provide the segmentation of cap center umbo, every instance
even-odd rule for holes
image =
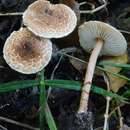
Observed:
[[[53,15],[53,11],[48,8],[46,8],[45,11],[46,14],[49,15]]]
[[[16,46],[15,50],[17,54],[18,54],[21,59],[26,60],[32,59],[38,57],[40,54],[38,47],[34,44],[30,42],[26,41],[22,42],[18,45]]]
[[[52,16],[54,18],[60,19],[64,16],[62,15],[54,9],[53,10],[49,8],[46,8],[44,11],[46,15]]]

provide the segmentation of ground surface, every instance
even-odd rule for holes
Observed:
[[[38,117],[37,112],[39,107],[38,98],[38,89],[37,87],[34,89],[18,90],[14,92],[5,93],[0,95],[0,115],[17,121],[26,123],[38,128]],[[49,105],[59,130],[73,130],[73,122],[75,113],[78,108],[79,101],[80,97],[80,93],[76,91],[60,89],[53,89],[48,100]],[[119,29],[129,31],[130,29],[130,0],[109,0],[108,2],[107,9],[103,9],[93,14],[81,15],[81,21],[98,20],[105,21],[103,22],[108,22]],[[7,38],[14,30],[18,30],[22,24],[22,16],[0,16],[0,76],[0,83],[4,83],[6,82],[18,80],[34,79],[38,76],[34,75],[23,75],[12,70],[5,62],[2,55],[3,46]],[[78,37],[76,32],[71,35],[63,39],[52,39],[54,45],[53,50],[54,52],[53,57],[50,63],[46,68],[45,73],[46,79],[50,79],[53,71],[55,67],[59,61],[61,55],[55,55],[56,50],[65,49],[66,47],[70,48],[74,47],[78,49],[83,52],[82,57],[81,54],[77,54],[77,49],[75,54],[75,49],[72,49],[69,54],[74,55],[80,58],[85,58],[85,52],[79,46]],[[69,58],[64,56],[60,61],[60,63],[55,72],[53,79],[63,79],[83,81],[84,75],[84,70],[79,70],[75,69],[71,63],[70,64]],[[90,102],[89,103],[90,109],[93,113],[94,117],[94,128],[100,128],[94,130],[99,130],[103,126],[104,116],[106,101],[104,97],[91,92]],[[13,12],[23,12],[27,8],[29,4],[35,0],[0,0],[0,13]],[[125,124],[130,125],[130,105],[128,104],[121,108],[124,119]],[[119,119],[116,114],[110,117],[109,123],[110,125],[110,130],[114,130],[118,129],[119,125]],[[15,125],[8,123],[0,121],[0,124],[9,130],[25,130],[25,128],[19,127]],[[105,86],[102,76],[96,76],[95,74],[94,80],[94,84],[102,86]],[[100,1],[96,0],[88,0],[97,6],[101,5]],[[125,85],[118,93],[121,93],[125,91],[129,88],[129,85]],[[128,42],[130,42],[130,34],[123,33]],[[130,77],[129,70],[124,74]],[[90,9],[90,7],[83,6],[82,9]],[[116,104],[112,104],[111,110],[113,110]],[[50,0],[55,3],[58,3],[58,0]],[[128,47],[128,53],[130,57],[130,51]],[[82,2],[83,0],[79,1],[77,2]]]

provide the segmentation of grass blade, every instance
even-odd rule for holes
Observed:
[[[49,107],[47,103],[46,102],[45,113],[46,120],[50,129],[51,130],[57,130],[57,128],[54,120],[51,112]]]
[[[37,80],[24,80],[20,81],[15,81],[7,83],[0,84],[0,93],[8,92],[13,91],[20,89],[23,89],[28,88],[33,86],[34,87],[38,85],[39,85],[39,81]]]
[[[39,81],[37,80],[26,80],[24,81],[19,81],[8,83],[0,84],[0,93],[13,91],[14,90],[26,88],[33,87],[37,85],[39,85]],[[79,91],[81,88],[81,83],[77,81],[63,80],[45,80],[45,85],[50,86],[54,88],[58,87],[60,88],[74,90]],[[94,86],[93,88],[92,86],[92,91],[95,93],[105,96],[109,96],[113,98],[116,98],[120,100],[120,99],[124,100],[123,99],[125,100],[125,98],[117,94],[112,92],[108,92],[107,90],[103,89],[100,87]],[[93,89],[94,88],[96,89]]]
[[[81,90],[81,83],[77,81],[62,80],[46,80],[45,83],[47,85],[55,88],[56,87],[67,89],[76,90],[78,91]],[[124,97],[112,92],[108,92],[108,91],[102,88],[92,85],[92,86],[91,90],[95,93],[99,94],[103,96],[109,96],[118,100],[126,102],[124,101],[127,101],[127,98],[124,98]]]
[[[127,97],[125,98],[129,98],[130,96],[130,89],[129,89],[123,93],[122,96]]]
[[[40,112],[39,118],[40,124],[40,130],[44,130],[44,123],[45,109],[46,96],[45,93],[45,88],[44,75],[44,71],[41,71],[40,74],[40,86],[39,84],[40,92],[40,100],[39,98]]]
[[[130,81],[130,79],[123,75],[116,73],[114,73],[104,68],[97,66],[97,68],[105,72],[109,73],[114,76],[117,77],[118,77],[122,79],[127,80],[129,83]]]
[[[107,66],[117,67],[125,69],[130,69],[130,64],[126,64],[114,63],[110,61],[101,61],[101,63],[100,61],[98,65]]]
[[[117,100],[118,100],[128,103],[127,101],[128,99],[122,96],[119,96],[119,95],[115,93],[109,92],[103,89],[96,86],[92,86],[91,90],[95,93],[99,94],[103,96],[108,96],[116,99]]]
[[[77,81],[65,80],[45,80],[45,83],[47,86],[56,87],[67,89],[76,90],[80,90],[81,83]]]

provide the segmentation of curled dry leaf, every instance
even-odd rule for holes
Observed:
[[[107,73],[108,78],[109,78],[111,90],[115,92],[116,92],[122,87],[126,84],[127,81],[118,77],[112,76],[111,74]],[[127,53],[121,56],[113,57],[111,57],[103,61],[109,61],[113,63],[118,63],[122,64],[120,63],[124,64],[128,62],[128,57]],[[104,66],[105,69],[109,70],[114,73],[119,73],[121,70],[121,68],[109,66]]]
[[[69,59],[71,64],[72,64],[74,68],[80,72],[83,72],[86,68],[86,64],[87,64],[89,63],[84,64],[86,63],[81,62],[80,60],[76,59],[70,57]],[[96,76],[97,75],[101,75],[101,71],[97,69],[95,71]],[[88,62],[89,59],[89,56],[86,58]]]
[[[86,69],[86,67],[85,63],[81,62],[80,61],[73,58],[70,58],[70,63],[72,64],[74,68],[80,72],[81,72]]]
[[[88,55],[85,57],[82,51],[77,49],[75,53],[74,52],[73,56],[76,57],[76,58],[71,57],[73,58],[69,57],[70,64],[71,63],[72,64],[74,68],[80,72],[82,72],[86,69],[86,65],[85,62],[82,62],[79,60],[83,60],[84,61],[86,59],[87,62],[89,59],[89,55]]]

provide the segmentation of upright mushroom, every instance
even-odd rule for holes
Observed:
[[[88,103],[89,93],[91,88],[92,80],[94,72],[97,59],[99,55],[110,55],[114,56],[123,55],[126,51],[127,47],[127,43],[123,35],[117,30],[113,27],[105,23],[97,21],[90,21],[85,23],[79,27],[79,32],[78,30],[80,44],[84,49],[85,51],[90,52],[91,52],[91,54],[87,68],[84,83],[82,90],[81,98],[80,102],[80,106],[78,112],[79,113],[84,113],[87,111],[88,107]]]
[[[32,74],[42,70],[49,62],[51,58],[52,50],[52,44],[50,40],[46,39],[42,39],[42,40],[38,37],[33,34],[25,28],[22,28],[18,31],[14,31],[7,39],[4,46],[3,50],[4,58],[8,65],[13,69],[21,73],[26,74]]]
[[[76,26],[77,20],[76,16],[73,10],[69,7],[63,4],[52,4],[48,1],[44,0],[39,0],[30,5],[24,13],[23,16],[23,22],[28,28],[30,30],[36,35],[41,37],[48,38],[58,38],[66,36],[72,32]]]

